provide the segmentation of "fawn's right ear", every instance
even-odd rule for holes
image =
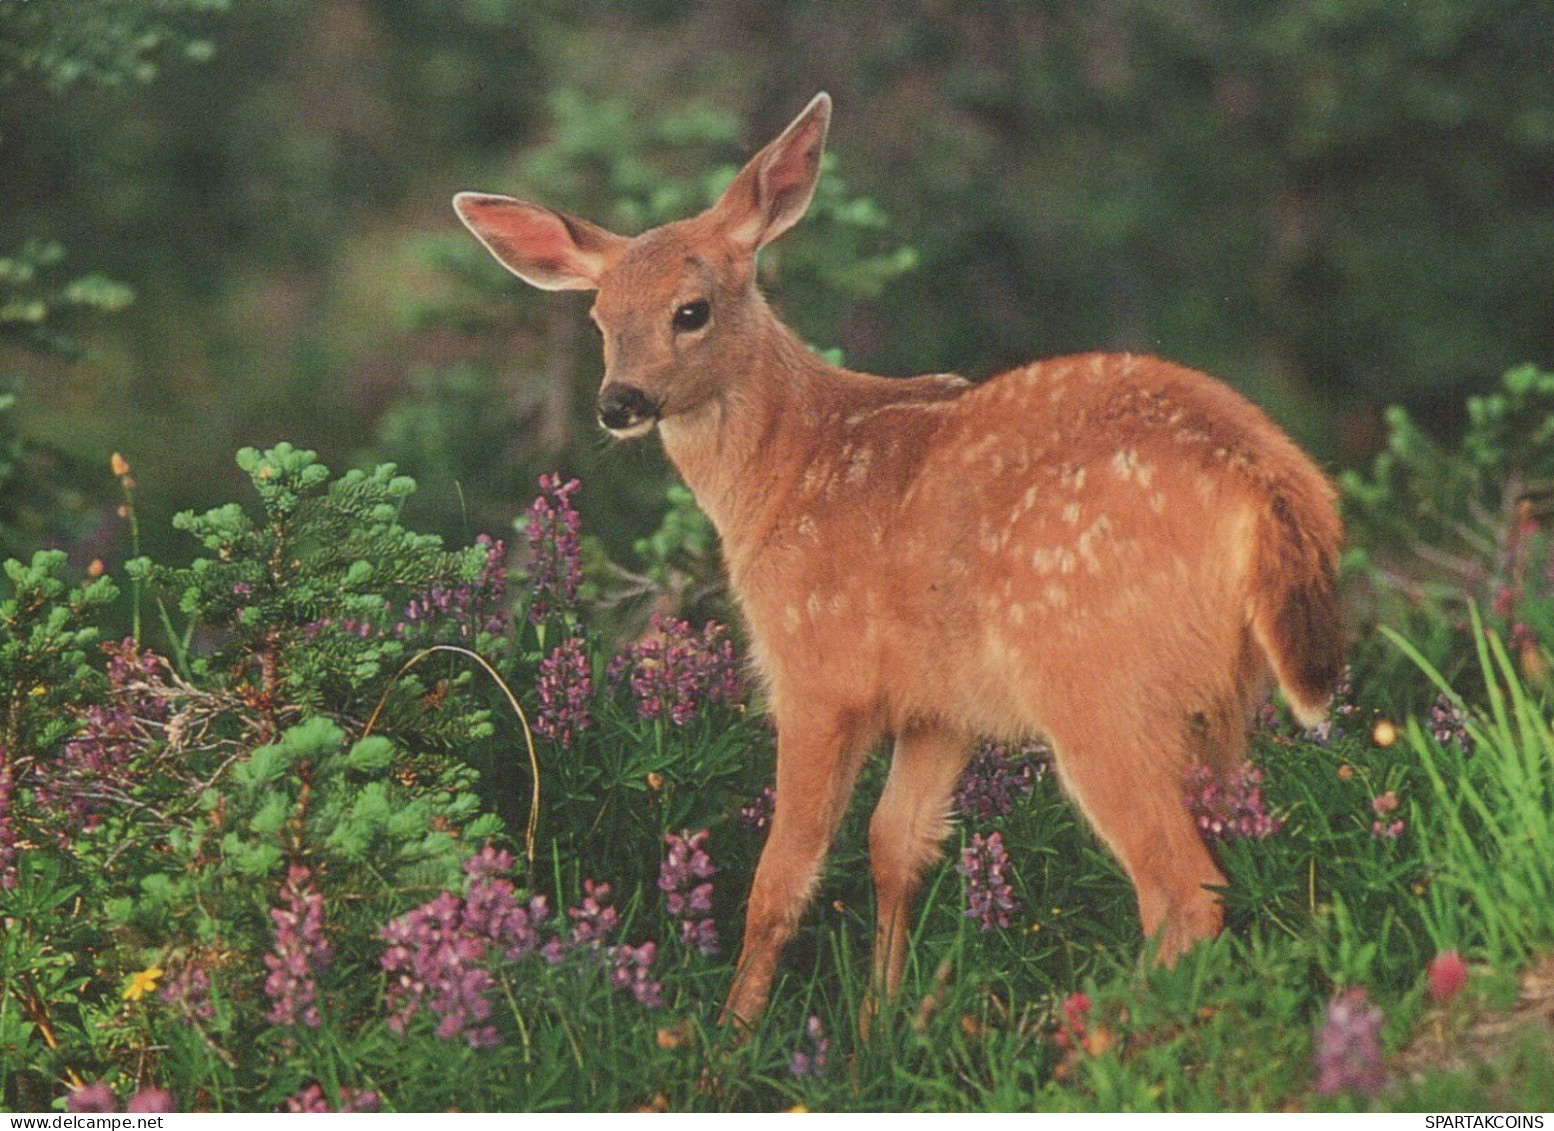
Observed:
[[[778,138],[757,153],[730,184],[712,211],[719,216],[730,239],[753,254],[793,226],[806,213],[819,179],[820,165],[830,121],[832,104],[828,93],[819,93]]]
[[[463,222],[506,268],[532,285],[546,290],[595,289],[605,271],[613,264],[629,241],[591,223],[544,208],[499,195],[464,192],[454,196],[453,206]]]

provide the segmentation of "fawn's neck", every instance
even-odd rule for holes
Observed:
[[[828,415],[827,406],[849,374],[820,360],[776,317],[766,312],[750,337],[748,353],[727,375],[721,394],[702,408],[662,421],[660,431],[666,452],[720,535],[728,567],[736,585],[748,562],[773,525],[813,456],[825,446],[821,433]]]

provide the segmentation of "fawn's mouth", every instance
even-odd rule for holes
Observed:
[[[597,417],[601,426],[618,439],[632,439],[648,434],[657,423],[661,413],[660,405],[635,386],[611,383],[602,388],[597,403]]]
[[[628,440],[639,438],[651,432],[658,422],[656,417],[643,418],[623,426],[610,426],[601,416],[600,423],[615,439]]]

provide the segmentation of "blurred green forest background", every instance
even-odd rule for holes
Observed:
[[[506,532],[545,468],[583,477],[583,513],[618,553],[659,522],[669,471],[654,443],[607,448],[591,422],[600,363],[585,323],[586,296],[538,295],[504,274],[458,225],[448,199],[463,188],[523,195],[629,232],[695,210],[819,89],[835,96],[834,159],[814,216],[768,254],[763,278],[784,314],[809,340],[877,373],[955,370],[979,378],[1034,357],[1103,347],[1154,352],[1219,374],[1257,400],[1332,468],[1363,464],[1382,440],[1381,410],[1395,402],[1444,435],[1460,427],[1461,400],[1521,361],[1554,364],[1554,6],[1547,0],[1055,0],[1044,2],[381,0],[0,0],[0,551],[13,555],[49,543],[115,565],[130,553],[110,452],[131,461],[147,551],[165,560],[189,554],[165,519],[242,494],[235,449],[292,439],[337,467],[390,459],[423,483],[410,524],[456,537]]]

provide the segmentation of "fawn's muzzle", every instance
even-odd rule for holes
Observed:
[[[639,389],[629,385],[611,384],[601,390],[597,403],[598,420],[605,429],[619,436],[633,437],[645,434],[659,419],[660,405]]]

